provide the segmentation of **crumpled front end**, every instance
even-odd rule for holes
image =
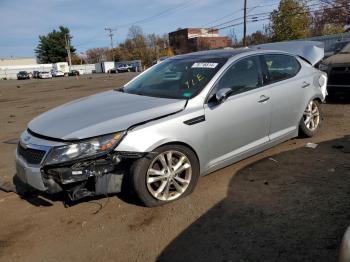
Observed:
[[[73,200],[77,200],[84,197],[98,195],[105,195],[120,192],[124,175],[128,170],[129,163],[131,158],[139,157],[136,155],[131,156],[119,152],[111,151],[106,154],[99,155],[95,157],[94,156],[84,159],[72,161],[66,163],[48,164],[46,161],[53,148],[66,145],[65,141],[55,141],[37,136],[25,131],[21,136],[16,152],[16,165],[17,175],[20,180],[34,189],[52,194],[64,191],[68,193],[69,197]]]

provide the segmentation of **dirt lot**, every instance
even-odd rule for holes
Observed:
[[[195,192],[187,198],[161,207],[150,209],[142,207],[121,195],[83,201],[69,208],[65,208],[60,197],[51,199],[40,196],[30,195],[22,199],[17,194],[0,192],[0,261],[158,261],[336,261],[341,237],[350,222],[349,198],[350,194],[350,156],[349,152],[350,140],[350,101],[341,99],[322,105],[325,119],[319,134],[311,139],[294,139],[262,153],[200,179]],[[47,80],[11,81],[0,81],[0,182],[11,181],[14,174],[14,159],[15,141],[30,119],[42,112],[70,100],[119,86],[135,75],[130,73],[108,76],[99,75]],[[319,143],[318,147],[314,149],[304,147],[307,142]]]

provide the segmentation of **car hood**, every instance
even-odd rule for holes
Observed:
[[[329,57],[322,62],[322,63],[327,64],[344,64],[349,63],[350,65],[350,54],[337,54],[330,57]]]
[[[35,118],[28,124],[28,128],[33,132],[41,135],[57,139],[70,140],[82,139],[111,133],[128,129],[131,126],[146,121],[179,111],[185,107],[186,101],[184,100],[158,98],[131,94],[114,91],[107,91],[71,102],[58,107],[44,113]]]

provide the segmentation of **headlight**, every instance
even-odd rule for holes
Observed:
[[[320,64],[319,66],[319,70],[323,71],[327,71],[328,69],[328,65],[324,64]]]
[[[118,133],[102,136],[86,140],[76,143],[74,143],[62,146],[54,147],[50,152],[44,164],[56,164],[65,162],[73,160],[76,160],[97,155],[102,155],[108,152],[114,148],[122,138],[125,133],[123,132],[118,132]]]

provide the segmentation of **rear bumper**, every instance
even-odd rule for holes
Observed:
[[[328,84],[327,87],[328,92],[331,93],[337,93],[335,92],[344,93],[350,93],[350,85],[348,85]]]
[[[350,92],[350,64],[348,63],[343,63],[339,64],[333,64],[329,65],[329,67],[327,71],[328,78],[328,82],[327,89],[328,89],[330,93],[334,93],[339,92],[346,93]]]

